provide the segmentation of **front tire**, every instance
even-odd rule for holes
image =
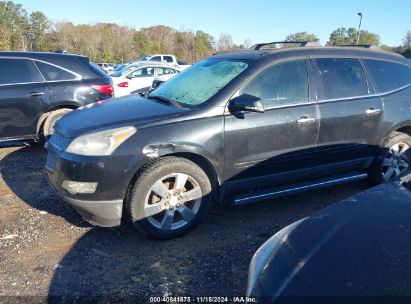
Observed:
[[[68,113],[72,111],[72,109],[64,108],[65,109],[61,109],[51,112],[46,119],[44,123],[43,130],[43,134],[46,139],[48,139],[54,132],[54,127],[57,121],[63,116]]]
[[[404,133],[393,131],[389,137],[384,140],[381,150],[378,157],[374,161],[372,165],[369,170],[368,175],[369,180],[372,185],[376,185],[380,183],[389,181],[397,177],[403,173],[408,167],[407,162],[401,159],[401,155],[408,149],[411,147],[411,137]]]
[[[144,234],[159,239],[171,239],[184,235],[196,227],[204,217],[211,203],[211,185],[208,177],[204,171],[197,165],[191,161],[186,159],[175,157],[164,157],[155,162],[150,164],[143,169],[137,178],[133,186],[130,197],[126,201],[126,208],[135,227]]]

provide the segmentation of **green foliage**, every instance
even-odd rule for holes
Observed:
[[[304,31],[305,32],[298,32],[293,34],[289,34],[285,39],[285,41],[305,41],[314,42],[319,41],[319,39],[315,34],[311,34]]]
[[[358,30],[354,28],[347,28],[343,27],[337,29],[331,33],[329,40],[326,45],[356,44],[357,44],[357,40],[358,34]],[[360,34],[360,38],[358,44],[363,45],[369,44],[372,45],[380,45],[380,39],[378,35],[364,30],[361,30]]]

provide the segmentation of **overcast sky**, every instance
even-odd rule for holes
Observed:
[[[220,33],[227,33],[232,35],[235,43],[242,43],[245,39],[249,39],[254,43],[272,41],[283,39],[288,34],[300,31],[307,31],[315,34],[319,37],[322,44],[326,43],[331,32],[338,27],[358,27],[359,19],[357,13],[361,11],[364,15],[363,22],[363,29],[380,35],[381,43],[395,46],[400,44],[407,31],[411,29],[411,0],[390,0],[342,0],[338,1],[326,0],[309,1],[305,0],[255,0],[251,1],[241,0],[130,0],[64,0],[60,1],[42,0],[15,0],[16,3],[21,3],[27,11],[39,10],[45,13],[50,20],[68,20],[76,24],[81,23],[113,22],[123,25],[128,25],[138,29],[144,27],[161,24],[180,29],[202,30],[212,35],[217,39]]]

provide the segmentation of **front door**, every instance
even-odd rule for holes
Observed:
[[[261,98],[265,108],[265,113],[226,113],[225,118],[225,177],[227,194],[234,192],[240,193],[242,189],[259,188],[288,183],[311,175],[310,168],[316,165],[313,152],[317,141],[319,126],[318,106],[309,96],[308,74],[305,60],[297,60],[274,64],[261,72],[244,86],[238,93],[252,95]]]

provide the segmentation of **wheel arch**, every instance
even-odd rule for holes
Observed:
[[[133,186],[135,182],[138,178],[143,170],[149,165],[157,161],[162,158],[169,157],[177,157],[186,159],[191,161],[199,166],[206,174],[209,177],[213,192],[213,200],[217,202],[221,202],[220,179],[218,172],[215,166],[211,160],[205,156],[198,153],[183,151],[176,152],[168,150],[168,153],[165,151],[159,155],[157,153],[156,157],[151,157],[140,166],[131,179],[125,193],[125,199],[129,199],[130,194]]]
[[[41,131],[44,124],[44,123],[51,112],[62,109],[76,109],[81,106],[77,103],[73,102],[68,102],[70,103],[64,103],[56,105],[53,106],[48,109],[42,114],[38,120],[37,124],[37,128],[36,130],[38,136],[40,131]]]

